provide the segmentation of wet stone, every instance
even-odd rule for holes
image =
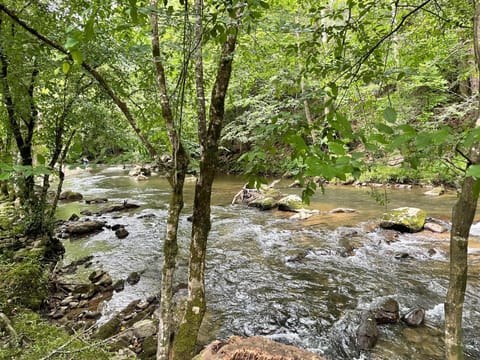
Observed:
[[[116,292],[120,292],[120,291],[124,290],[125,284],[125,280],[123,279],[119,279],[113,283],[113,288]]]
[[[425,317],[425,309],[421,308],[415,308],[406,313],[403,317],[402,315],[402,321],[408,325],[409,326],[415,327],[419,326],[424,323]]]
[[[122,227],[115,231],[115,235],[120,239],[126,238],[129,234],[129,233],[126,229]]]
[[[383,324],[394,323],[398,322],[400,317],[399,310],[399,306],[398,302],[394,299],[388,298],[381,303],[379,307],[375,311],[375,319],[378,324]]]
[[[140,274],[137,272],[133,272],[131,273],[130,273],[126,280],[128,284],[133,285],[137,284],[140,280]]]

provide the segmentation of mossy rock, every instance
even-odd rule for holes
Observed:
[[[277,202],[273,197],[267,196],[260,196],[252,201],[247,205],[250,207],[255,207],[260,209],[261,210],[269,210],[274,208],[277,207]]]
[[[118,332],[121,326],[122,320],[120,316],[116,315],[97,329],[97,330],[92,336],[93,339],[99,339],[101,340],[109,338],[114,335]]]
[[[157,336],[155,335],[156,336],[152,336],[145,338],[142,344],[142,351],[138,354],[138,358],[143,360],[154,359],[156,358],[157,346]]]
[[[278,205],[279,210],[286,211],[295,212],[299,212],[303,207],[302,199],[299,196],[295,195],[288,195],[279,200]]]
[[[38,259],[28,258],[21,262],[4,265],[0,266],[0,303],[9,304],[9,306],[24,306],[33,310],[39,309],[48,295],[48,274]]]
[[[384,214],[381,220],[380,227],[387,229],[391,229],[398,230],[404,232],[417,232],[422,230],[426,220],[426,212],[422,209],[410,207],[400,207],[392,210]]]

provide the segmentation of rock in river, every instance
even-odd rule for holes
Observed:
[[[126,238],[129,234],[129,232],[123,227],[121,227],[116,230],[115,231],[115,235],[120,239]]]
[[[371,313],[366,313],[362,318],[360,323],[357,329],[357,346],[359,350],[370,350],[376,345],[379,335],[375,319]]]
[[[78,221],[67,224],[65,230],[68,234],[73,235],[82,235],[92,233],[103,230],[103,226],[104,228],[106,222],[93,220],[85,221],[80,222]]]
[[[421,231],[425,223],[426,219],[426,212],[421,209],[410,207],[400,207],[392,210],[384,214],[381,220],[380,227],[388,229],[393,229],[405,232],[416,232]]]
[[[399,310],[399,304],[394,298],[388,298],[382,302],[375,311],[375,319],[378,324],[397,323],[400,317]]]
[[[295,212],[299,212],[303,207],[302,199],[299,196],[295,195],[287,195],[279,200],[278,202],[278,206],[279,210],[286,211]]]
[[[425,309],[421,308],[416,308],[411,310],[403,316],[402,317],[402,321],[406,323],[409,326],[415,327],[419,326],[424,323],[425,317]]]
[[[83,195],[77,192],[69,190],[67,190],[61,193],[59,198],[60,200],[71,201],[79,201],[83,199]]]

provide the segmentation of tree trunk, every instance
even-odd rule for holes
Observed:
[[[165,72],[162,62],[161,56],[158,23],[158,14],[152,12],[150,20],[152,31],[152,55],[163,118],[165,122],[169,140],[172,149],[173,167],[170,171],[169,180],[172,190],[167,220],[167,226],[163,249],[164,253],[164,261],[162,271],[159,318],[159,325],[157,337],[158,341],[156,358],[160,360],[178,359],[172,354],[173,342],[175,338],[173,292],[173,285],[178,249],[177,233],[180,214],[183,207],[183,190],[189,159],[180,138],[181,126],[176,124],[172,111],[167,90],[167,84]],[[151,0],[151,8],[157,8],[158,0]]]
[[[480,182],[472,177],[469,177],[464,180],[460,196],[453,210],[452,219],[452,227],[450,243],[450,261],[449,286],[445,304],[445,337],[446,359],[453,360],[460,360],[464,358],[463,354],[462,323],[462,313],[466,287],[468,266],[467,261],[468,237],[470,229],[476,210]]]
[[[196,55],[197,106],[199,125],[198,129],[201,148],[200,171],[195,187],[195,191],[189,265],[188,294],[185,313],[181,322],[175,338],[173,350],[173,360],[191,360],[194,356],[197,337],[206,310],[205,289],[205,262],[208,236],[211,226],[210,212],[212,188],[218,159],[218,151],[220,136],[223,125],[225,99],[231,74],[237,36],[238,24],[233,25],[234,34],[228,36],[222,47],[221,57],[211,95],[211,100],[208,129],[204,123],[205,113],[203,82],[203,67],[201,63],[201,38],[202,28],[201,17],[203,0],[195,0],[195,7],[196,20],[195,29],[198,49]]]
[[[450,242],[450,259],[449,286],[445,303],[445,358],[449,360],[464,360],[463,344],[462,315],[467,281],[468,267],[467,255],[468,253],[468,240],[470,229],[475,215],[480,189],[480,180],[472,177],[467,177],[464,180],[459,198],[453,210],[452,219],[452,228]],[[480,62],[480,49],[479,45],[480,27],[480,6],[477,2],[475,6],[474,27],[474,44],[475,60],[478,70]],[[480,163],[479,142],[472,147],[469,157],[471,165],[475,165]],[[480,111],[480,105],[477,114],[477,127]]]

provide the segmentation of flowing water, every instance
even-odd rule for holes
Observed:
[[[201,338],[205,342],[234,335],[261,335],[310,350],[331,359],[415,359],[443,359],[442,328],[444,319],[443,304],[448,284],[448,235],[435,235],[427,232],[400,235],[393,243],[391,233],[375,229],[371,222],[381,216],[385,208],[374,201],[368,190],[349,187],[327,187],[325,194],[315,194],[310,207],[320,210],[320,214],[303,221],[289,219],[285,212],[264,212],[238,205],[230,205],[231,199],[244,183],[240,177],[219,177],[214,187],[211,233],[209,239],[207,271],[207,291],[208,311]],[[96,265],[109,272],[114,279],[126,278],[133,271],[142,272],[141,282],[114,295],[103,309],[103,321],[133,300],[158,294],[163,240],[169,197],[169,186],[165,179],[155,176],[144,182],[138,182],[119,166],[81,171],[67,177],[64,188],[81,192],[85,198],[106,197],[112,202],[127,200],[142,205],[139,209],[126,213],[103,215],[109,225],[124,224],[131,235],[120,241],[110,229],[80,240],[65,240],[66,262],[93,253]],[[381,326],[379,342],[372,352],[361,355],[350,350],[347,333],[352,331],[349,321],[361,311],[372,307],[374,303],[391,296],[399,302],[402,313],[418,305],[426,310],[426,325],[412,329],[401,324]],[[480,263],[479,238],[472,236],[469,254],[470,270],[464,311],[466,359],[480,359],[480,282],[479,277]],[[422,195],[424,189],[411,190],[387,190],[388,208],[414,206],[426,209],[428,216],[448,221],[455,198],[453,194],[435,198]],[[186,184],[186,204],[180,223],[180,269],[177,273],[178,283],[185,282],[190,225],[187,219],[191,212],[194,182]],[[83,203],[61,204],[59,216],[65,219],[83,209],[94,211],[102,205],[87,205]],[[327,214],[329,210],[337,207],[355,208],[357,212],[349,214]],[[409,258],[398,260],[394,257],[399,253],[409,253]],[[299,193],[282,182],[285,193]],[[353,247],[357,249],[353,252],[345,251]]]

